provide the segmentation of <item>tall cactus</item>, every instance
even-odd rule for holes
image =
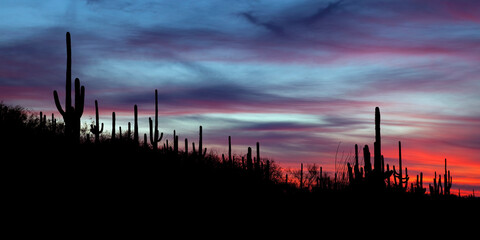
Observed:
[[[414,190],[412,187],[412,191],[413,189],[415,193],[420,194],[424,194],[426,190],[427,189],[423,188],[423,174],[421,171],[419,176],[418,174],[417,177],[415,186]]]
[[[372,170],[371,160],[371,156],[368,145],[365,145],[363,149],[364,157],[364,163],[365,175],[369,175]]]
[[[57,109],[62,116],[64,120],[65,126],[65,136],[73,142],[77,144],[80,140],[80,128],[81,122],[80,120],[83,113],[84,108],[85,90],[84,86],[80,86],[80,81],[77,77],[75,80],[75,107],[72,106],[71,91],[71,43],[70,34],[68,31],[66,34],[67,56],[66,84],[65,103],[65,107],[63,110],[60,103],[57,91],[55,90],[53,91],[55,104]]]
[[[139,145],[139,141],[138,124],[138,112],[137,105],[134,105],[134,142],[136,145],[137,146]]]
[[[402,166],[401,147],[401,143],[399,140],[398,144],[399,148],[399,170],[397,174],[394,167],[394,178],[398,179],[398,186],[400,190],[404,190],[407,188],[408,184],[409,177],[408,176],[407,168],[405,168],[405,177],[403,177]]]
[[[54,113],[52,113],[51,127],[51,131],[55,133],[56,131],[56,120],[54,116]]]
[[[155,125],[153,126],[151,117],[150,119],[149,117],[150,138],[150,141],[152,145],[154,150],[157,150],[158,148],[158,144],[161,140],[163,137],[163,132],[161,133],[159,133],[158,126],[158,92],[156,88],[155,90]]]
[[[207,148],[203,148],[203,135],[202,126],[199,126],[199,140],[198,153],[200,158],[204,158],[206,155]]]
[[[437,184],[437,175],[435,170],[433,182],[433,186],[432,186],[429,184],[430,195],[432,196],[436,196],[440,195],[441,181],[441,174],[439,174],[439,179]]]
[[[260,146],[259,142],[256,142],[256,151],[257,155],[256,160],[255,169],[256,171],[260,171]]]
[[[228,139],[228,155],[229,163],[233,165],[232,155],[231,142],[231,136],[229,136]]]
[[[92,124],[91,127],[90,131],[95,135],[95,143],[99,144],[99,136],[103,131],[104,124],[102,122],[101,125],[101,130],[99,127],[99,120],[98,103],[96,99],[95,102],[95,115],[96,113],[95,121],[95,125]]]
[[[380,117],[380,112],[379,107],[375,107],[375,131],[374,154],[374,168],[370,177],[374,184],[376,188],[385,188],[385,179],[388,179],[393,173],[393,171],[387,170],[385,173],[384,164],[384,158],[381,152],[381,146]]]
[[[248,147],[247,156],[247,169],[248,171],[252,171],[253,168],[252,153],[251,147]]]
[[[174,130],[173,134],[173,138],[174,144],[173,150],[175,154],[176,157],[178,154],[178,135],[176,135],[176,131]]]
[[[115,137],[116,139],[116,116],[115,112],[112,112],[112,134],[111,138],[112,142],[116,140]]]
[[[355,144],[355,164],[354,169],[355,179],[357,182],[361,181],[362,177],[363,177],[360,171],[359,161],[358,152],[358,146],[359,145]]]
[[[127,130],[127,141],[130,142],[131,140],[131,122],[128,122],[127,127],[128,125]]]
[[[376,107],[375,110],[375,134],[374,153],[374,169],[375,171],[379,171],[381,168],[381,155],[382,157],[381,150],[381,144],[380,125],[380,112],[379,107]]]
[[[203,135],[202,126],[199,126],[199,143],[198,150],[200,157],[203,157],[202,153],[203,149]]]
[[[450,171],[447,172],[447,160],[445,157],[445,166],[444,183],[444,194],[446,195],[450,195],[450,190],[452,186],[452,177],[450,175]]]

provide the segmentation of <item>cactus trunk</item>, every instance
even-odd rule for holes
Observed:
[[[199,143],[198,150],[200,157],[202,157],[203,145],[203,141],[202,126],[199,126]]]
[[[380,111],[378,107],[376,107],[375,112],[375,134],[374,153],[374,170],[378,172],[381,168],[381,147],[380,118]]]
[[[402,166],[401,149],[401,143],[399,140],[398,144],[399,150],[399,173],[398,171],[399,185],[400,189],[403,189],[402,180],[403,177],[402,172]]]
[[[102,122],[101,126],[101,130],[99,127],[99,120],[98,103],[96,99],[95,101],[95,112],[96,116],[95,119],[95,125],[91,125],[91,129],[90,130],[95,136],[95,143],[99,144],[99,135],[103,132],[103,128],[104,126]]]
[[[134,105],[134,142],[136,145],[137,146],[139,145],[139,141],[138,124],[138,112],[137,105]]]
[[[152,123],[152,119],[150,118],[149,117],[150,136],[150,141],[152,145],[154,150],[157,150],[158,148],[158,142],[160,142],[163,137],[163,131],[160,135],[158,128],[158,92],[156,88],[155,91],[155,124],[153,129]],[[154,132],[152,131],[155,130]]]
[[[231,147],[231,136],[229,136],[228,139],[228,155],[229,163],[231,164],[233,163],[232,158],[231,152],[232,154]]]
[[[114,141],[115,141],[116,129],[116,117],[115,112],[112,112],[112,133],[111,140]]]
[[[368,145],[365,145],[363,149],[364,156],[364,160],[365,176],[367,176],[372,170],[371,160],[371,156]]]

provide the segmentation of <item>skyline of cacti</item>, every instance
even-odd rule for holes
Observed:
[[[401,5],[397,1],[240,1],[238,4],[212,0],[205,4],[202,0],[189,3],[168,4],[164,0],[157,3],[140,0],[112,7],[105,1],[2,1],[2,9],[9,21],[0,27],[4,33],[0,41],[0,101],[13,106],[19,105],[39,114],[40,111],[47,115],[47,122],[53,112],[58,121],[63,119],[52,104],[52,91],[56,89],[61,107],[66,108],[66,66],[65,33],[71,32],[71,102],[74,107],[75,78],[79,78],[79,88],[85,87],[84,111],[80,123],[83,139],[88,132],[93,142],[94,136],[87,127],[95,123],[95,100],[98,100],[100,123],[104,123],[104,132],[99,137],[111,138],[112,111],[116,113],[116,134],[128,132],[128,121],[134,133],[133,107],[138,106],[138,142],[142,144],[146,132],[149,139],[148,116],[154,120],[153,90],[158,88],[159,130],[172,143],[172,132],[176,130],[182,143],[186,137],[198,147],[198,126],[203,125],[205,148],[226,153],[225,136],[231,136],[234,142],[232,153],[244,151],[247,146],[256,147],[251,143],[261,142],[262,156],[271,157],[286,166],[299,169],[298,158],[305,164],[321,164],[325,172],[336,171],[331,169],[344,168],[343,160],[348,157],[353,168],[354,144],[358,145],[359,164],[363,167],[362,149],[369,144],[371,169],[375,167],[375,149],[372,140],[372,111],[377,106],[382,110],[382,153],[385,167],[398,172],[398,141],[402,144],[402,176],[408,167],[409,185],[416,184],[416,176],[424,173],[424,181],[433,182],[433,173],[442,174],[442,184],[444,181],[443,159],[447,158],[449,169],[455,183],[464,184],[466,189],[471,185],[480,186],[480,81],[476,25],[480,16],[480,1],[449,1],[447,5],[433,2],[405,0]],[[335,166],[335,158],[342,159],[342,167]]]
[[[76,142],[80,141],[81,118],[84,111],[85,99],[85,87],[80,84],[79,78],[75,78],[74,85],[74,104],[72,100],[72,71],[71,42],[70,35],[68,32],[66,36],[67,48],[67,64],[64,107],[63,108],[59,95],[62,95],[61,91],[54,90],[54,102],[58,111],[63,118],[65,123],[65,130],[70,139],[69,141]],[[401,148],[401,143],[399,140],[399,164],[397,168],[382,155],[382,146],[380,134],[380,129],[376,129],[381,125],[376,123],[375,131],[377,136],[373,145],[374,149],[374,163],[373,174],[381,172],[388,175],[381,177],[390,180],[390,173],[393,173],[393,179],[396,186],[398,183],[400,189],[405,189],[415,182],[413,178],[409,183],[409,178],[408,173],[412,173],[409,169],[402,167]],[[128,126],[128,131],[125,131],[126,127],[124,125],[122,133],[122,124],[116,125],[116,113],[112,110],[112,119],[111,140],[114,141],[123,137],[125,132],[131,139],[130,122]],[[155,89],[155,130],[152,129],[152,120],[150,120],[150,136],[151,144],[156,145],[161,139],[158,128],[158,104],[157,89]],[[439,176],[438,182],[443,182],[444,185],[443,190],[449,192],[452,177],[449,170],[445,170],[445,174]],[[358,162],[358,147],[356,144],[355,151],[355,165],[352,167],[356,177],[362,175]],[[94,132],[99,132],[98,123],[97,119],[99,118],[97,113],[95,118],[96,124],[92,124],[91,131],[95,136],[95,142],[98,142],[99,134]],[[204,148],[202,144],[202,130],[200,125],[200,137],[197,143],[199,152],[205,155]],[[170,141],[178,149],[178,140],[175,133]],[[376,107],[375,122],[380,121],[380,115]],[[422,176],[422,172],[416,170],[410,176],[418,175]],[[46,120],[46,115],[42,115],[40,123],[42,125]],[[365,174],[370,166],[365,165]],[[255,167],[259,163],[254,161]],[[121,132],[117,137],[116,132]],[[94,104],[97,105],[97,100]],[[392,165],[392,170],[389,169]]]
[[[398,142],[399,166],[397,173],[394,165],[392,171],[389,170],[389,166],[387,163],[387,171],[385,171],[384,157],[381,150],[381,126],[380,128],[381,117],[379,107],[375,107],[375,128],[374,155],[374,168],[371,170],[369,147],[365,144],[364,151],[364,168],[360,167],[358,153],[358,145],[355,143],[355,162],[352,174],[352,168],[349,162],[347,164],[349,184],[352,186],[369,185],[369,188],[381,189],[390,188],[391,184],[390,179],[393,174],[394,186],[401,191],[406,191],[408,187],[408,171],[405,167],[405,178],[403,174],[401,151],[401,141]],[[65,136],[73,142],[80,142],[80,129],[81,117],[83,113],[85,93],[84,86],[80,86],[79,79],[75,78],[75,109],[71,106],[71,40],[70,33],[67,32],[66,36],[67,48],[67,60],[65,110],[61,107],[56,89],[54,92],[54,101],[57,109],[64,119],[65,125]],[[155,88],[155,105],[154,126],[151,118],[149,118],[150,140],[150,144],[154,150],[159,150],[158,143],[160,143],[163,137],[163,132],[159,133],[158,122],[158,90]],[[430,191],[436,194],[450,194],[450,189],[452,185],[450,170],[447,175],[446,158],[445,165],[444,184],[442,189],[441,178],[441,174],[437,183],[435,172],[434,185],[429,187]],[[260,169],[260,157],[259,142],[256,142],[256,151],[257,157],[252,159],[251,147],[248,147],[246,169],[250,171],[254,169]],[[95,135],[95,144],[99,143],[99,136],[103,131],[103,122],[100,129],[99,124],[98,103],[95,99],[95,124],[91,125],[90,132]],[[198,149],[194,148],[196,143],[192,142],[192,153],[197,154],[201,159],[206,156],[207,148],[203,148],[202,126],[200,124],[199,131]],[[134,142],[138,144],[138,122],[137,104],[134,104],[134,121],[135,125]],[[116,136],[116,114],[112,112],[111,142],[117,141]],[[174,143],[174,152],[178,155],[178,137],[174,131],[172,139]],[[231,156],[231,137],[229,136],[228,156],[229,162],[233,162]],[[40,112],[40,126],[46,124],[46,115],[42,117],[42,112]],[[301,169],[300,188],[303,188],[303,163],[301,163]],[[127,140],[131,141],[130,124],[128,121],[128,129]],[[165,144],[163,149],[169,149],[168,140],[165,138]],[[119,141],[122,141],[122,132],[120,127]],[[188,149],[188,140],[184,139],[186,144],[185,148]],[[417,187],[423,185],[423,180],[421,184],[417,182]],[[53,113],[52,115],[52,125],[54,122]],[[412,182],[411,192],[414,189]],[[143,146],[148,146],[145,141]],[[223,153],[222,155],[223,161],[225,161]],[[423,176],[422,171],[419,175]]]

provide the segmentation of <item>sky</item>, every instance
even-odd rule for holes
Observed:
[[[59,115],[53,100],[53,90],[58,90],[62,105],[65,97],[66,47],[65,34],[70,31],[72,39],[72,78],[78,78],[86,89],[85,110],[82,121],[89,125],[94,119],[94,101],[98,101],[101,122],[105,123],[105,130],[111,133],[111,112],[117,112],[117,124],[126,128],[127,122],[133,121],[133,105],[138,104],[140,133],[148,132],[148,117],[154,117],[154,90],[158,90],[160,130],[170,142],[175,129],[181,140],[198,141],[198,126],[203,125],[203,142],[208,149],[217,153],[227,153],[228,136],[232,136],[233,154],[244,155],[250,145],[255,150],[255,142],[260,142],[262,157],[271,159],[284,168],[298,168],[300,163],[320,165],[330,176],[344,168],[346,161],[353,161],[354,145],[368,145],[373,153],[375,107],[379,106],[382,116],[382,150],[386,163],[398,166],[398,141],[402,142],[402,165],[407,167],[411,183],[421,171],[424,177],[424,187],[431,183],[435,172],[443,174],[445,157],[453,178],[452,193],[480,193],[480,44],[480,1],[370,0],[357,1],[287,0],[131,1],[1,0],[0,9],[0,101],[12,105],[21,105],[35,112]]]

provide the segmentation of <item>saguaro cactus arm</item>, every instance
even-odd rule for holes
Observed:
[[[155,129],[155,134],[153,131],[153,125],[152,120],[153,119],[149,118],[150,136],[150,141],[152,145],[157,145],[155,144],[161,141],[163,137],[163,132],[159,133],[158,129]],[[160,135],[160,136],[157,135],[161,134]]]
[[[99,129],[99,117],[98,106],[98,102],[99,101],[95,100],[95,115],[96,113],[95,120],[95,125],[92,124],[90,130],[94,135],[95,133],[96,141],[98,141],[98,135],[103,132],[103,128],[104,126],[102,122],[101,125],[101,129]]]
[[[77,77],[75,80],[75,109],[77,117],[80,118],[83,114],[84,108],[85,90],[84,86],[82,86],[80,85],[80,81]]]
[[[59,100],[58,94],[56,90],[55,89],[53,93],[54,95],[54,99],[56,107],[59,112],[62,116],[63,117],[65,118],[65,111],[63,110]]]

